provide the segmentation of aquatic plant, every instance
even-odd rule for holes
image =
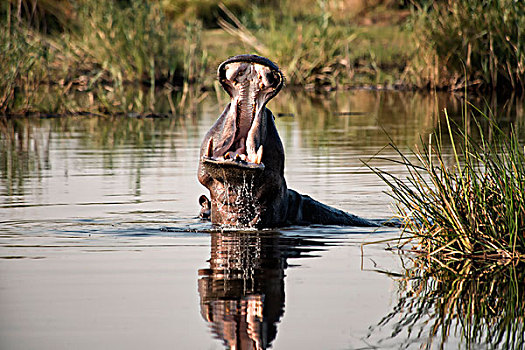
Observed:
[[[404,337],[402,348],[417,344],[420,349],[443,348],[454,343],[454,338],[460,338],[460,348],[471,349],[482,348],[521,349],[525,344],[525,306],[523,302],[525,295],[523,283],[525,276],[524,264],[512,265],[479,264],[470,260],[450,262],[444,262],[421,257],[415,258],[400,278],[395,278],[399,284],[398,302],[389,313],[377,325],[371,328],[369,338],[374,341],[374,329],[392,327],[392,337],[399,341]]]
[[[509,136],[495,125],[492,120],[472,106],[472,113],[465,112],[465,125],[463,130],[455,134],[452,130],[452,123],[445,109],[446,126],[448,131],[444,136],[450,137],[450,149],[444,147],[444,137],[439,133],[435,136],[431,134],[427,143],[422,142],[422,148],[417,148],[409,155],[403,154],[396,145],[392,145],[399,155],[401,160],[391,160],[405,165],[408,174],[406,180],[376,168],[371,168],[392,189],[390,195],[395,199],[398,213],[404,224],[404,231],[410,234],[406,237],[417,244],[416,251],[446,260],[477,259],[495,260],[499,262],[525,260],[525,150],[520,143],[518,135],[513,127]],[[476,140],[468,132],[468,115],[472,116],[479,131],[480,139]],[[490,122],[489,132],[485,133],[481,130],[480,119],[486,120]],[[453,160],[447,158],[447,154],[451,154]],[[490,140],[483,135],[492,135]]]
[[[460,89],[466,85],[481,85],[486,88],[499,89],[525,90],[525,6],[522,1],[502,0],[471,1],[467,0],[430,1],[413,1],[417,4],[413,17],[413,28],[419,53],[409,65],[410,74],[418,86],[427,85],[440,88]]]

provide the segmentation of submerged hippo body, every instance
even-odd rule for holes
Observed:
[[[209,216],[213,224],[237,227],[276,227],[288,225],[330,224],[339,225],[377,226],[369,221],[328,206],[288,188],[284,176],[284,149],[277,131],[271,111],[266,108],[266,103],[280,91],[284,82],[284,77],[277,66],[266,58],[253,55],[239,55],[231,58],[222,63],[218,69],[219,81],[231,97],[231,101],[205,136],[201,147],[198,174],[199,182],[209,189],[211,201],[201,195],[200,201],[202,208],[201,217]]]

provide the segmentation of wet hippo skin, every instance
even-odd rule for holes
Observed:
[[[279,92],[284,82],[284,76],[276,65],[266,58],[253,55],[238,55],[227,60],[218,67],[218,79],[230,96],[231,100],[221,115],[205,136],[201,146],[198,173],[198,180],[210,191],[210,199],[204,196],[198,198],[202,208],[201,217],[210,218],[213,224],[234,227],[254,227],[258,228],[313,224],[336,225],[376,226],[375,223],[323,204],[306,195],[302,195],[293,190],[288,189],[284,177],[284,149],[276,128],[272,112],[266,108],[266,103]]]

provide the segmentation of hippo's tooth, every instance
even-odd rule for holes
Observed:
[[[211,158],[213,155],[213,138],[210,138],[208,142],[206,154],[206,156]]]
[[[227,152],[224,156],[225,159],[229,159],[231,155],[230,152]]]
[[[240,161],[241,160],[241,156],[237,153],[235,155],[235,159],[236,161]]]
[[[247,157],[245,154],[241,154],[240,157],[242,161],[246,161]]]
[[[261,163],[262,159],[263,150],[263,146],[261,145],[258,150],[256,156],[256,158],[254,163],[259,164]]]

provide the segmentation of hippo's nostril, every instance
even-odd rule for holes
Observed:
[[[272,72],[268,72],[266,75],[266,79],[269,85],[273,87],[276,86],[277,82],[277,80],[275,74]]]

